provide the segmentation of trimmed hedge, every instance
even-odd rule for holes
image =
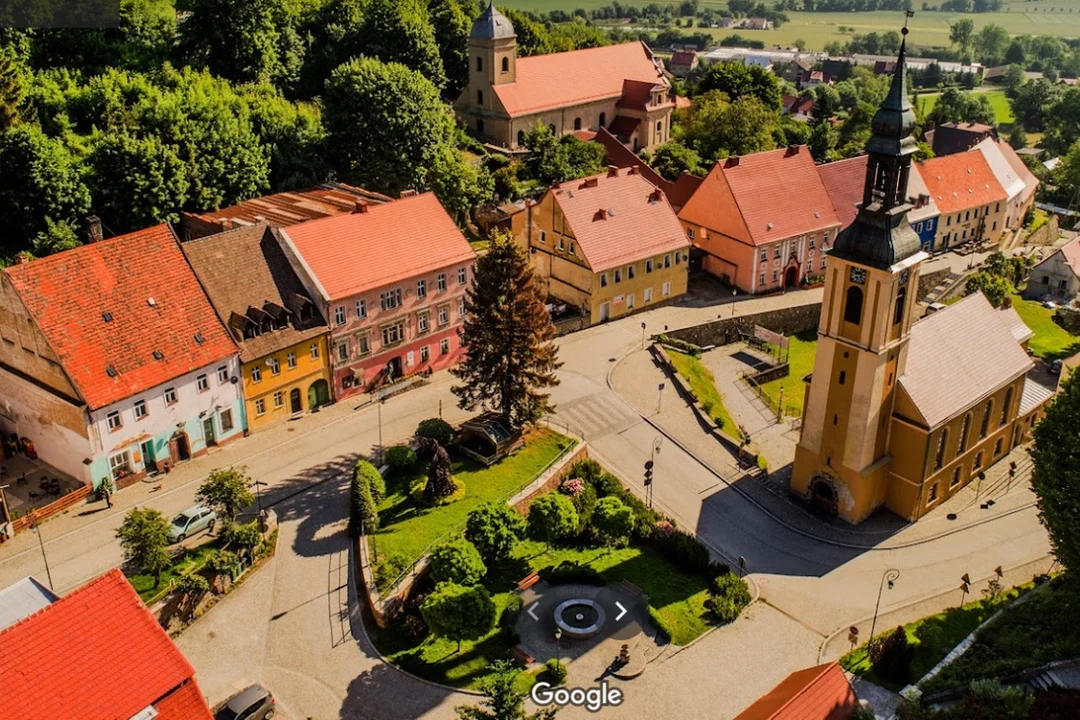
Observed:
[[[751,597],[747,584],[744,579],[729,571],[717,576],[710,587],[710,596],[705,602],[705,606],[723,623],[733,622],[750,602]]]
[[[421,421],[418,425],[414,435],[419,438],[422,437],[434,440],[444,447],[449,446],[454,441],[455,435],[454,428],[448,423],[440,418],[431,418]]]
[[[387,449],[385,455],[385,461],[388,466],[393,469],[401,469],[410,467],[417,462],[417,454],[412,448],[406,445],[396,445]]]
[[[589,566],[568,560],[562,562],[558,565],[545,567],[538,572],[540,578],[552,585],[571,584],[581,584],[603,586],[608,583],[600,572]]]
[[[382,475],[374,465],[365,460],[359,460],[356,465],[354,471],[355,478],[368,485],[371,494],[376,504],[380,503],[385,499],[386,493],[385,481]]]

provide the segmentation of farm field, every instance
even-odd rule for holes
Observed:
[[[949,44],[949,24],[960,18],[970,18],[974,23],[976,31],[988,24],[1002,25],[1013,35],[1047,35],[1063,37],[1080,37],[1080,0],[1046,0],[1042,2],[1008,2],[1003,12],[970,14],[917,11],[909,23],[912,41],[920,45],[945,46]],[[791,46],[796,39],[806,40],[808,49],[821,50],[827,42],[849,38],[838,30],[841,25],[852,27],[859,34],[897,30],[903,25],[903,13],[898,11],[852,12],[786,12],[791,20],[778,29],[765,31],[753,31],[733,29],[704,29],[718,39],[736,32],[746,37],[763,40],[767,45]],[[609,5],[611,0],[503,0],[500,5],[511,8],[544,12],[559,10],[570,12],[577,8],[592,9]],[[699,7],[726,7],[726,2],[702,0]],[[667,4],[677,4],[676,0],[667,0]],[[703,30],[694,27],[690,32]]]
[[[1002,126],[1012,125],[1016,121],[1004,90],[990,90],[981,93],[988,98],[994,110],[997,125]],[[936,105],[941,95],[936,93],[919,95],[913,101],[924,115],[930,113]]]

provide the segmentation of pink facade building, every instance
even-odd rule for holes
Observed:
[[[471,282],[476,254],[434,195],[428,193],[400,199],[383,205],[362,205],[353,214],[311,221],[280,230],[285,248],[312,297],[320,298],[330,329],[329,345],[335,395],[338,399],[377,388],[388,382],[417,373],[449,367],[461,359],[463,351],[459,334],[465,312],[465,293]]]

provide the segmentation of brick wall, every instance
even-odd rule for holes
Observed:
[[[748,315],[722,319],[666,333],[670,337],[692,343],[701,346],[722,345],[738,340],[740,333],[752,334],[755,325],[760,325],[770,330],[787,335],[791,335],[810,330],[814,330],[818,327],[822,303],[812,303],[795,307],[785,308]]]

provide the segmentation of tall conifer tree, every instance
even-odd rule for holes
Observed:
[[[510,236],[500,235],[493,240],[490,250],[476,262],[473,287],[467,292],[466,305],[467,314],[461,339],[467,350],[467,359],[450,372],[463,383],[452,388],[462,408],[472,410],[479,406],[486,406],[500,412],[511,427],[519,428],[552,410],[548,394],[541,391],[559,384],[554,372],[561,366],[553,343],[554,329],[545,306],[546,292],[529,265],[527,257]]]

